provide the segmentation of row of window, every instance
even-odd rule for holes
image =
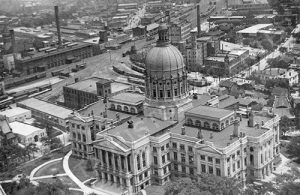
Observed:
[[[84,134],[82,134],[82,137],[80,133],[77,133],[77,137],[75,132],[72,133],[73,139],[77,139],[79,141],[86,142],[87,140],[86,139],[86,135]]]
[[[185,145],[184,144],[180,144],[180,147],[179,147],[181,151],[185,151]],[[177,147],[177,143],[173,142],[172,144],[172,148],[175,149],[179,149]],[[192,146],[188,146],[188,152],[193,152],[193,147]]]
[[[207,169],[206,171],[207,167],[205,164],[201,164],[201,172],[204,173],[214,174],[214,168],[212,166],[208,166],[208,172]],[[221,176],[221,172],[220,168],[215,168],[215,175],[220,176]]]
[[[183,165],[181,165],[181,170],[180,171],[185,174],[186,174],[186,173],[190,175],[194,175],[195,174],[194,170],[195,169],[191,167],[187,167]],[[175,171],[179,171],[178,165],[176,164],[174,164],[174,169]]]
[[[170,154],[168,153],[164,155],[162,155],[162,164],[165,164],[167,161],[168,160],[169,162],[170,158]],[[157,156],[153,156],[153,161],[155,165],[158,165],[158,157]]]
[[[200,155],[200,159],[203,161],[207,161],[213,163],[213,157],[207,156],[207,159],[205,155]],[[215,162],[216,164],[220,164],[220,159],[216,158],[215,157]]]
[[[84,150],[86,153],[87,149],[86,145],[81,144],[77,143],[74,143],[73,141],[73,148],[75,149]]]

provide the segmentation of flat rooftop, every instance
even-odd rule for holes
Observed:
[[[114,93],[125,90],[130,89],[131,89],[132,86],[129,84],[122,83],[118,82],[114,82],[112,83],[111,84],[111,92]]]
[[[109,80],[101,78],[96,77],[92,77],[78,82],[67,86],[69,88],[86,92],[90,93],[97,94],[97,88],[96,83],[98,82],[102,83],[107,82],[109,82]]]
[[[28,112],[32,112],[29,110],[18,107],[14,107],[14,108],[7,110],[6,110],[2,112],[0,112],[0,115],[5,115],[6,117],[10,117],[25,113]]]
[[[123,138],[127,141],[133,142],[143,137],[147,134],[151,135],[156,133],[160,131],[171,127],[177,123],[174,121],[162,121],[154,118],[142,117],[132,117],[131,119],[133,122],[134,128],[128,128],[128,126],[127,122],[123,124],[112,129],[108,130],[108,134],[119,136]]]
[[[21,135],[26,136],[33,134],[33,133],[41,131],[42,129],[32,126],[28,124],[16,121],[11,123],[10,124],[11,129],[12,127],[12,131],[13,133]]]
[[[125,93],[121,93],[114,96],[110,98],[110,101],[120,102],[129,104],[133,104],[135,105],[143,103],[144,99],[145,101],[145,96],[141,94],[135,93],[123,92]]]
[[[67,119],[69,116],[73,111],[70,109],[57,105],[44,101],[34,98],[30,98],[28,99],[27,99],[18,103],[17,102],[17,107],[19,103],[19,105],[23,105],[29,108],[45,113],[62,119]]]
[[[257,24],[255,25],[242,30],[241,30],[236,33],[242,33],[240,34],[247,33],[256,34],[257,32],[265,28],[273,26],[273,24]]]
[[[221,119],[221,118],[226,117],[234,113],[234,111],[223,109],[218,108],[214,107],[206,106],[201,106],[200,104],[200,106],[193,108],[189,110],[184,114],[187,115],[199,115],[201,117],[205,117]]]
[[[223,148],[227,146],[227,144],[231,144],[239,139],[236,137],[230,140],[230,136],[233,134],[234,126],[235,125],[231,125],[219,132],[202,129],[202,133],[204,141],[208,141],[213,143],[215,147]],[[241,132],[246,134],[246,136],[254,137],[258,137],[262,135],[268,131],[269,129],[262,128],[248,127],[248,119],[244,118],[240,121],[240,125],[239,127]],[[186,135],[191,137],[196,138],[199,130],[199,128],[186,126],[185,125],[185,129]],[[181,127],[184,126],[184,121],[183,121],[179,123],[179,124],[169,130],[173,133],[180,134],[181,134]],[[271,117],[255,116],[254,117],[254,121],[258,121],[260,125],[262,120],[265,123],[270,120],[271,120]],[[212,139],[211,137],[212,134]]]

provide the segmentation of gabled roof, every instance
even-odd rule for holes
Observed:
[[[130,148],[125,142],[118,138],[113,136],[106,135],[96,141],[95,146],[98,146],[111,149],[116,151],[119,152],[123,152],[121,153],[127,152]]]

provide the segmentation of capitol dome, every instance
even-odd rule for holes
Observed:
[[[182,72],[183,71],[185,66],[184,61],[184,59],[180,51],[174,46],[170,44],[169,45],[168,27],[164,24],[160,26],[158,31],[159,37],[158,42],[157,40],[157,45],[149,51],[146,57],[145,66],[146,64],[146,70],[148,75],[155,75],[159,77],[169,73],[171,72],[178,71]]]

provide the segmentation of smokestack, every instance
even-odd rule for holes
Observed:
[[[197,29],[198,33],[197,37],[200,38],[201,34],[201,29],[200,14],[200,6],[201,5],[197,4]]]
[[[10,31],[11,43],[12,51],[14,54],[15,50],[15,36],[14,31],[12,28]]]
[[[54,6],[55,10],[55,14],[56,24],[57,29],[58,41],[59,46],[60,48],[62,44],[61,37],[60,27],[59,14],[58,6]]]

